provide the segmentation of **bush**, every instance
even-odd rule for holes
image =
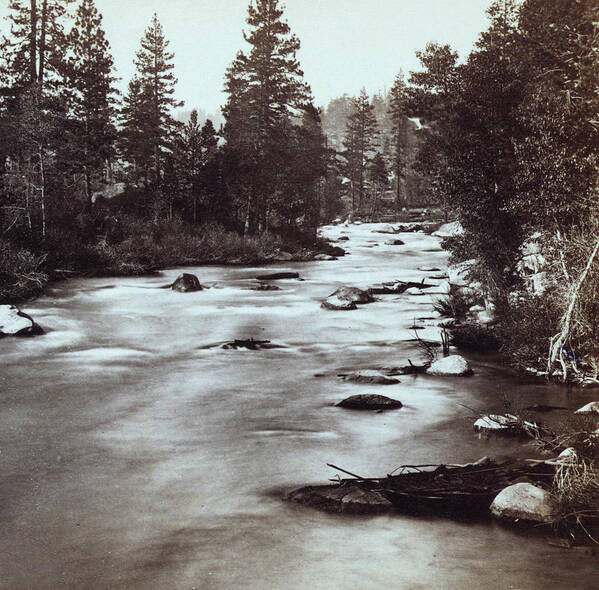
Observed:
[[[460,324],[456,324],[450,328],[450,344],[451,344],[463,350],[478,352],[496,352],[500,350],[501,344],[494,327],[470,322]]]
[[[14,303],[40,294],[48,280],[48,276],[40,270],[45,258],[37,256],[28,250],[20,248],[5,240],[0,239],[0,303]]]

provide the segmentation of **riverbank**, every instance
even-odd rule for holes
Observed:
[[[143,276],[166,268],[209,264],[214,265],[254,265],[285,261],[305,261],[314,259],[317,255],[328,256],[343,255],[343,248],[333,246],[325,239],[309,240],[300,236],[285,237],[273,234],[246,237],[217,225],[191,226],[179,221],[154,223],[122,223],[120,229],[92,239],[86,238],[51,236],[32,251],[0,240],[0,303],[21,303],[41,295],[49,282],[78,277],[106,277]]]

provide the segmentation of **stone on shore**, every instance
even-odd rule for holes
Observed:
[[[444,224],[436,231],[431,235],[438,237],[446,238],[455,236],[463,233],[463,229],[460,223],[456,221]]]
[[[438,376],[468,376],[474,374],[467,360],[459,355],[450,355],[433,362],[427,371],[427,374]]]
[[[578,409],[575,413],[579,414],[592,413],[598,413],[599,415],[599,401],[593,401]]]
[[[344,380],[356,383],[365,384],[370,384],[389,385],[401,382],[397,379],[386,375],[376,370],[360,370],[343,376]]]
[[[0,305],[0,338],[7,336],[30,336],[43,334],[42,328],[36,324],[32,318],[27,314],[21,311],[15,305]]]
[[[336,406],[349,409],[358,410],[386,410],[402,408],[403,404],[399,401],[382,395],[372,394],[362,394],[358,395],[353,395],[336,404]]]
[[[532,521],[532,522],[547,523],[552,521],[553,507],[550,494],[545,490],[529,483],[521,482],[507,487],[498,494],[491,505],[491,511],[493,515],[501,519]]]
[[[190,292],[201,291],[202,287],[199,280],[195,275],[188,273],[183,273],[178,276],[176,280],[172,283],[171,288],[173,291],[182,292]]]

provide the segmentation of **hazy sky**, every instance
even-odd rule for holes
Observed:
[[[449,43],[463,56],[468,52],[487,22],[485,11],[492,0],[286,0],[285,14],[293,32],[300,38],[302,46],[299,56],[307,82],[311,85],[317,105],[326,105],[330,99],[344,93],[357,94],[363,85],[371,93],[389,87],[400,68],[406,72],[419,68],[414,53],[429,41]],[[245,45],[242,36],[249,0],[95,0],[104,18],[104,25],[124,89],[134,70],[132,59],[154,11],[158,14],[175,57],[176,73],[179,80],[177,96],[186,102],[185,109],[197,107],[214,113],[224,101],[222,92],[224,73],[237,51]],[[5,16],[8,0],[0,0],[0,15]]]

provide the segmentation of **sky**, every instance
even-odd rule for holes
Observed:
[[[302,46],[298,56],[305,74],[305,80],[311,85],[317,106],[326,106],[330,99],[344,94],[357,95],[363,86],[371,94],[391,87],[396,74],[401,68],[406,73],[419,68],[415,52],[431,41],[450,44],[462,57],[468,54],[481,31],[487,27],[486,10],[492,0],[285,0],[285,16],[292,30],[300,39]],[[211,113],[216,113],[225,100],[223,89],[225,72],[239,49],[245,48],[242,31],[246,26],[248,0],[96,0],[96,4],[103,16],[103,22],[121,80],[120,87],[125,90],[134,71],[133,58],[145,29],[149,24],[153,13],[157,12],[175,56],[175,72],[178,78],[177,97],[185,102],[185,110],[199,108]],[[7,13],[8,0],[0,0],[0,17]],[[7,24],[3,21],[2,28],[5,32]]]

